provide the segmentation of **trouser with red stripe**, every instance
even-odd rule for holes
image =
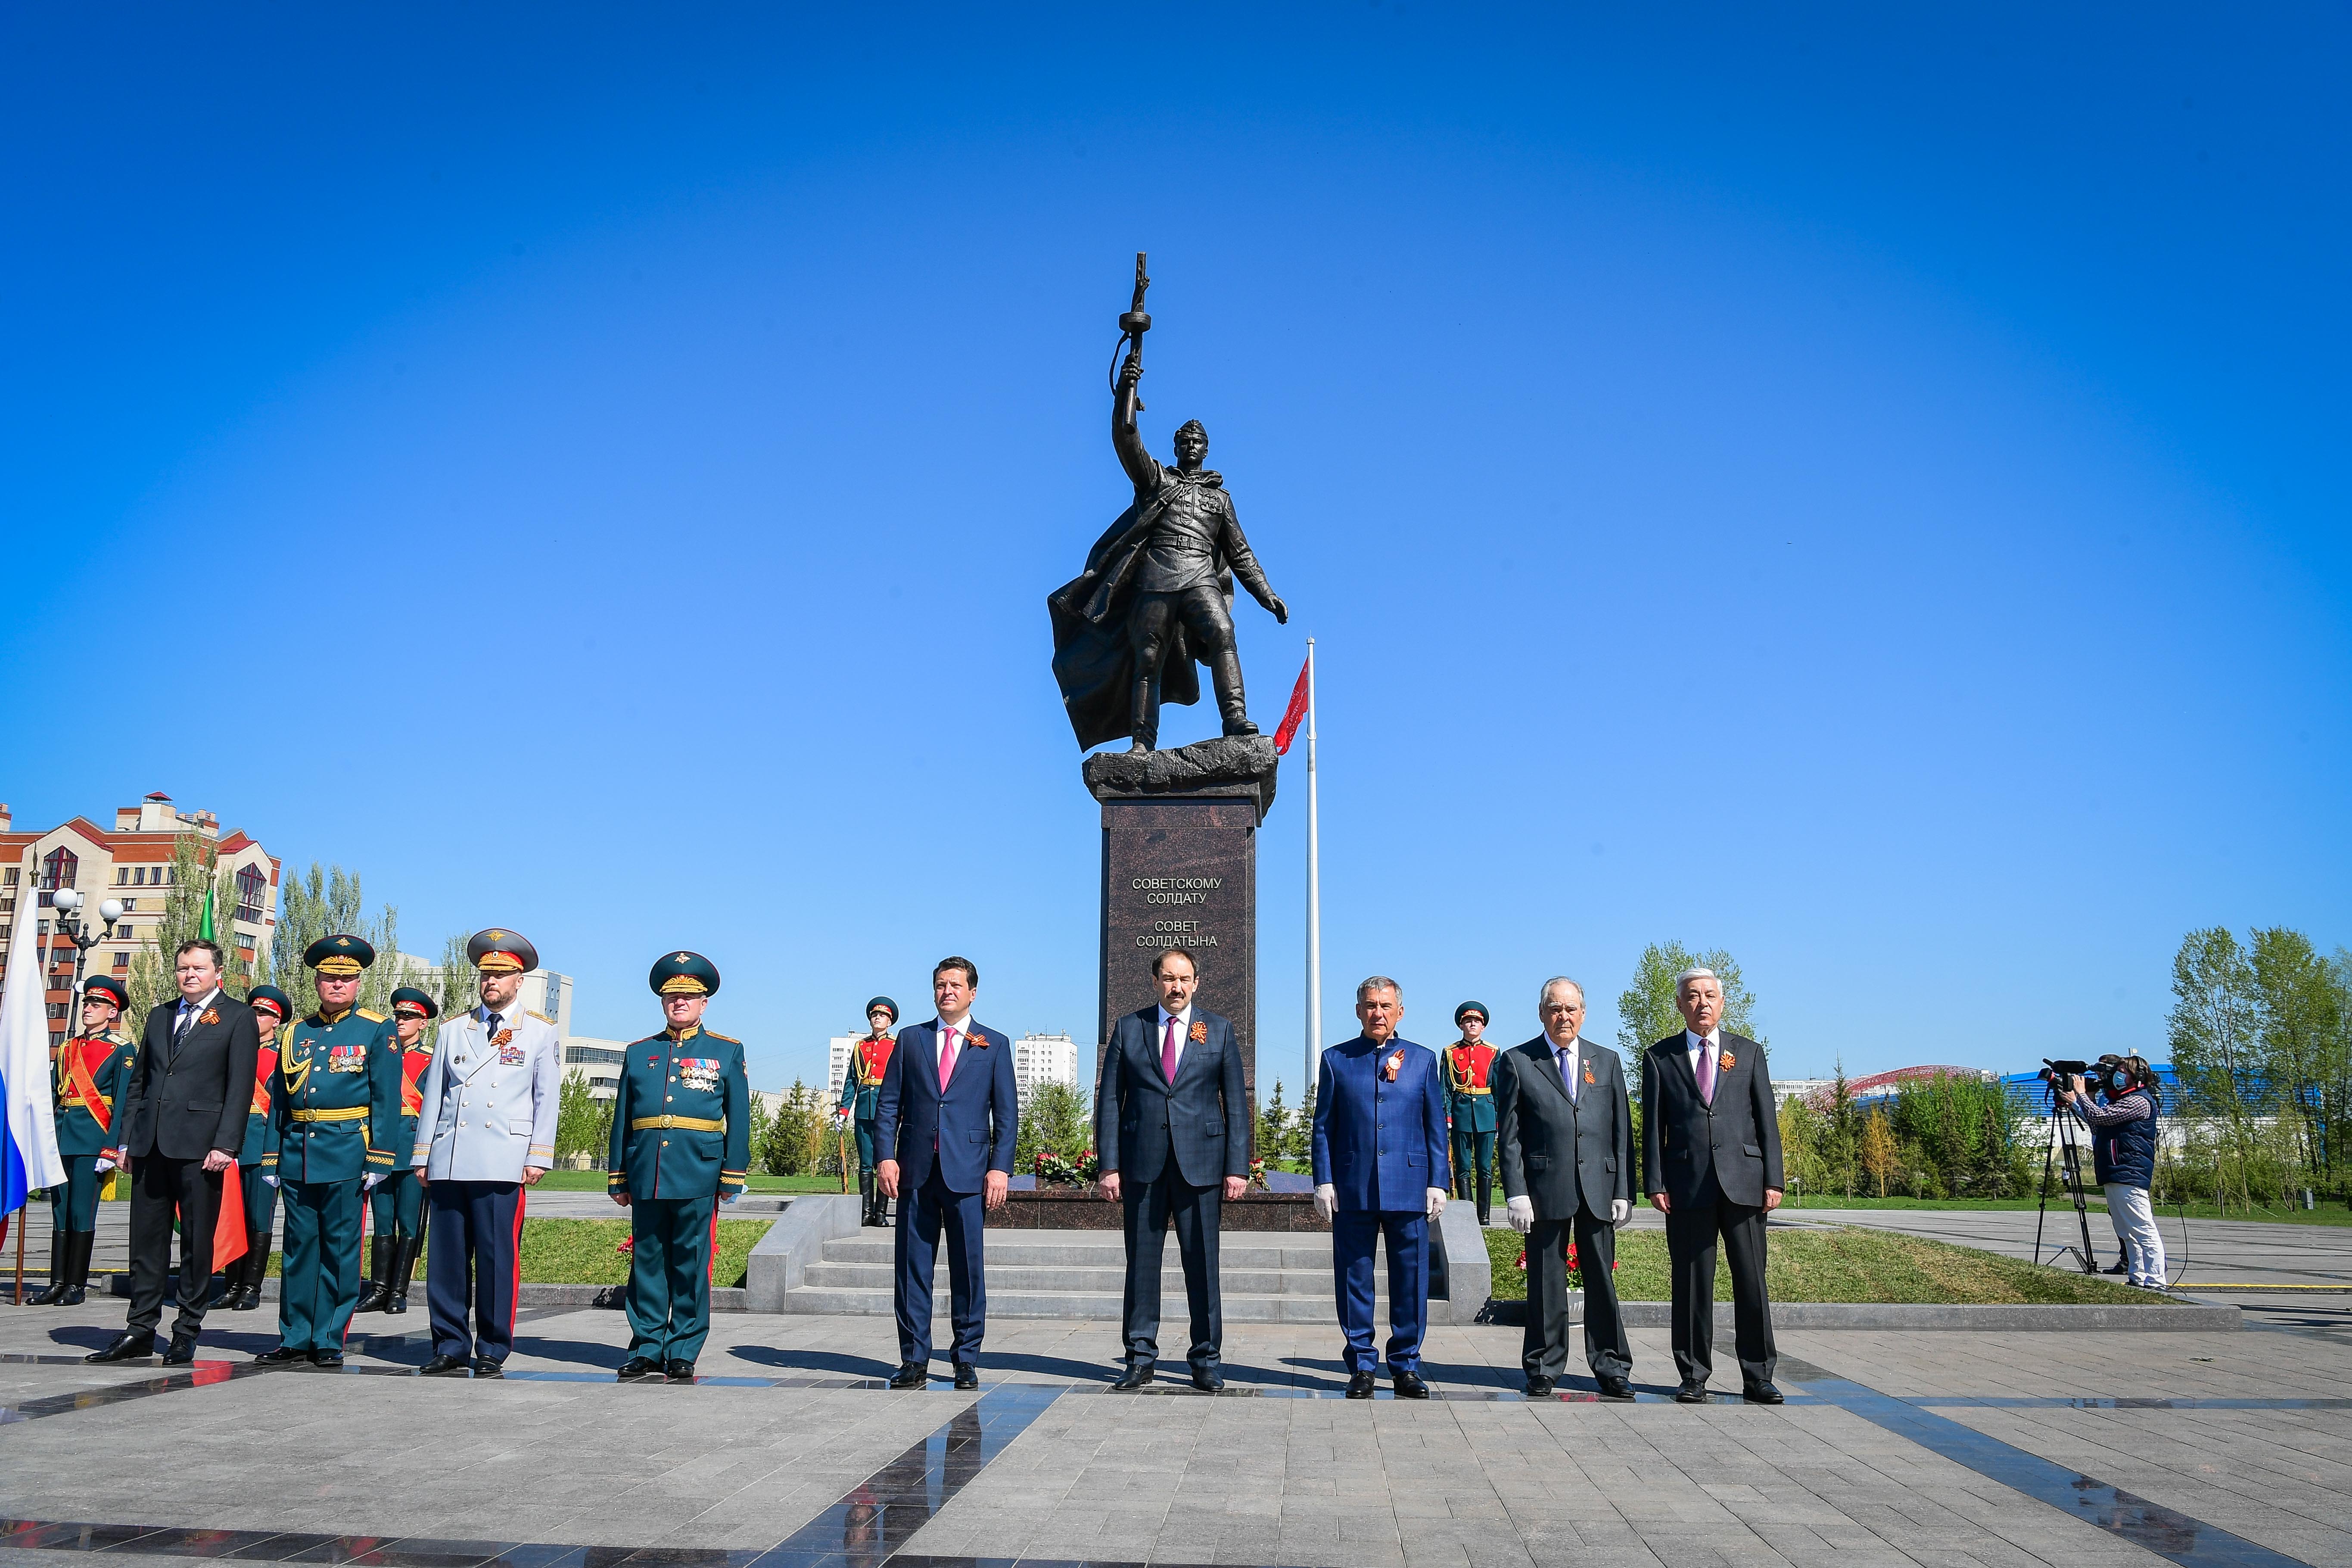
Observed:
[[[632,1335],[629,1355],[662,1361],[697,1361],[709,1329],[711,1270],[715,1238],[716,1197],[689,1199],[633,1199],[629,1211],[632,1226],[632,1258],[625,1305]]]
[[[520,1182],[439,1180],[427,1184],[427,1299],[435,1353],[503,1362],[510,1352],[520,1279],[520,1243],[525,1206]],[[473,1308],[469,1332],[467,1307]]]

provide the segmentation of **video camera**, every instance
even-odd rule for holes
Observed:
[[[2110,1054],[2102,1056],[2095,1063],[2080,1060],[2054,1060],[2047,1058],[2038,1078],[2050,1085],[2053,1094],[2078,1077],[2084,1078],[2093,1085],[2112,1096],[2134,1086],[2136,1076],[2124,1058]]]

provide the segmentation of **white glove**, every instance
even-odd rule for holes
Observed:
[[[1430,1187],[1425,1189],[1427,1204],[1426,1210],[1427,1218],[1433,1221],[1438,1218],[1446,1204],[1448,1194],[1444,1189]]]
[[[279,1178],[274,1175],[268,1175],[265,1174],[262,1179],[268,1185],[274,1189],[280,1185]]]
[[[1611,1213],[1611,1221],[1613,1228],[1621,1228],[1629,1223],[1632,1212],[1632,1205],[1629,1199],[1615,1199],[1612,1201]]]
[[[381,1183],[383,1178],[380,1173],[370,1173],[363,1175],[363,1192],[372,1192],[373,1188]]]
[[[111,1159],[101,1156],[95,1161],[94,1169],[96,1173],[102,1173],[111,1171],[114,1167],[114,1163]]]
[[[1507,1219],[1513,1229],[1523,1235],[1529,1231],[1533,1223],[1534,1214],[1531,1198],[1526,1195],[1507,1198],[1506,1207]]]
[[[1337,1212],[1336,1187],[1331,1184],[1324,1184],[1316,1187],[1314,1196],[1318,1214],[1327,1224],[1333,1220]]]
[[[730,1205],[736,1203],[742,1194],[739,1192],[730,1193],[721,1197],[719,1202],[724,1205]]]

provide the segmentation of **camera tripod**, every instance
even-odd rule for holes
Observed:
[[[2041,1187],[2033,1258],[2037,1265],[2043,1264],[2042,1240],[2053,1164],[2063,1164],[2062,1174],[2065,1192],[2071,1196],[2080,1232],[2081,1246],[2061,1245],[2048,1261],[2053,1266],[2067,1253],[2074,1253],[2084,1274],[2099,1272],[2094,1256],[2083,1175],[2081,1147],[2066,1135],[2068,1126],[2081,1120],[2071,1105],[2060,1100],[2054,1086],[2046,1092],[2050,1109],[2051,1131]]]

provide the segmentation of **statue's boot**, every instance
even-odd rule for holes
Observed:
[[[1134,684],[1130,710],[1133,716],[1130,751],[1144,752],[1155,750],[1160,715],[1160,694],[1156,679],[1139,679]]]
[[[61,1304],[68,1290],[66,1261],[70,1252],[69,1237],[74,1233],[53,1228],[51,1244],[49,1282],[47,1288],[26,1298],[27,1304],[47,1306]]]
[[[1237,649],[1230,647],[1213,656],[1211,669],[1214,689],[1223,721],[1223,734],[1228,737],[1248,736],[1259,733],[1257,727],[1247,720],[1241,663]]]

